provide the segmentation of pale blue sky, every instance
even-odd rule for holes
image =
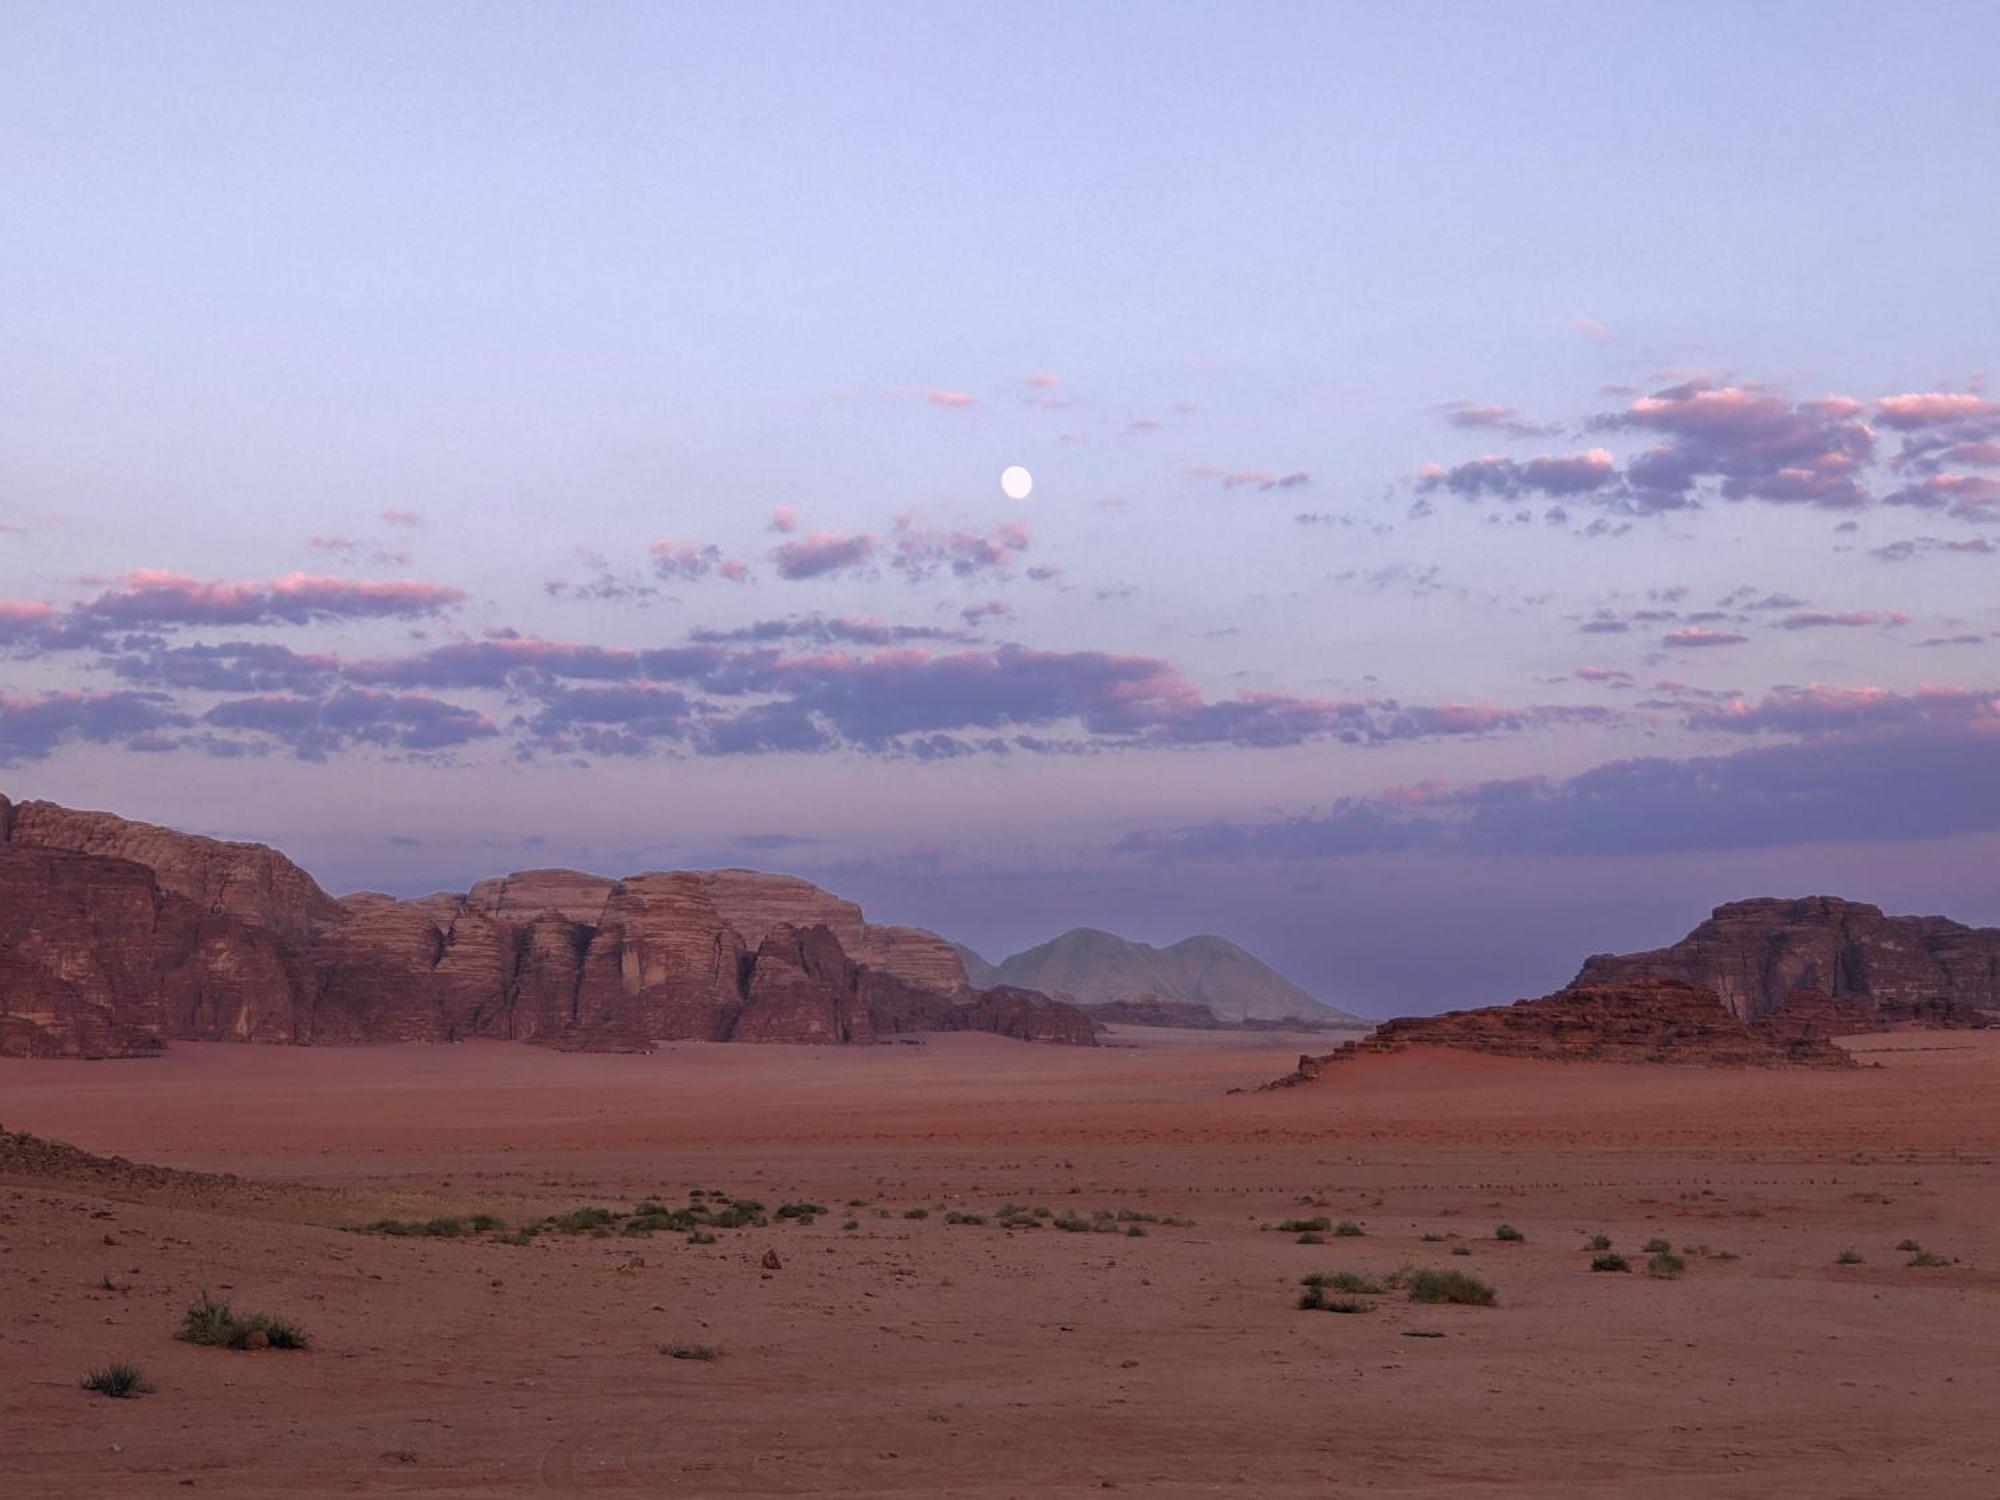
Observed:
[[[1560,980],[1590,946],[1671,936],[1708,904],[1763,890],[1821,889],[2000,920],[1987,822],[1994,672],[1996,513],[1981,372],[1994,360],[1998,20],[1991,6],[661,6],[0,4],[0,578],[19,635],[0,680],[5,787],[284,844],[332,883],[414,890],[528,863],[782,862],[994,950],[1088,921],[1163,940],[1209,925],[1254,942],[1328,999],[1370,1010],[1491,999]],[[1572,776],[1623,756],[1856,755],[1857,739],[1967,814],[1941,845],[1932,806],[1897,808],[1837,865],[1804,813],[1671,878],[1656,829],[1709,817],[1589,791],[1599,833],[1484,835],[1461,826],[1495,782],[1536,776],[1555,807]],[[820,636],[678,677],[626,663],[635,703],[565,696],[601,678],[381,664],[498,633],[636,651],[813,613],[961,634],[895,643]],[[1399,970],[1385,891],[1402,915],[1441,903],[1466,956]],[[1444,818],[1447,834],[1311,837],[1342,798]],[[288,595],[189,593],[303,573],[355,583],[416,579],[454,596]],[[318,668],[193,678],[185,649],[241,641],[314,657]],[[1660,441],[1693,466],[1692,508],[1664,510],[1626,467]],[[873,547],[858,568],[792,579],[778,549],[821,532]],[[1787,489],[1859,444],[1857,504],[1802,503]],[[1519,465],[1603,448],[1604,485],[1562,493]],[[1025,505],[998,494],[1007,462],[1037,473]],[[1882,405],[1904,392],[1972,401],[1962,408]],[[1089,652],[1151,661],[1138,686]],[[660,541],[688,544],[686,569],[655,564]],[[1510,409],[1456,426],[1449,402]],[[1713,718],[1733,693],[1764,717]]]

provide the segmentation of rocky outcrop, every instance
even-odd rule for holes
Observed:
[[[1040,993],[1011,986],[997,986],[972,992],[967,1000],[916,987],[895,977],[863,970],[863,992],[878,1032],[984,1031],[1025,1041],[1086,1045],[1096,1044],[1095,1025],[1075,1007]]]
[[[864,923],[858,908],[800,880],[745,871],[652,873],[615,881],[563,870],[530,871],[408,901],[366,891],[333,902],[288,860],[255,846],[219,843],[40,804],[14,809],[0,798],[0,835],[25,829],[35,843],[0,838],[0,1055],[134,1056],[175,1038],[335,1044],[501,1037],[575,1048],[643,1048],[661,1039],[865,1042],[888,1030],[986,1030],[1027,1039],[1091,1044],[1093,1029],[1073,1008],[1036,995],[972,990],[951,947],[927,932]],[[768,921],[773,910],[831,913],[857,946],[823,922]],[[116,856],[58,848],[51,838],[127,850]]]
[[[1799,989],[1817,990],[1874,1020],[1978,1025],[2000,1010],[2000,929],[1970,927],[1938,917],[1886,916],[1879,907],[1820,895],[1801,899],[1757,898],[1716,907],[1710,918],[1672,947],[1628,955],[1595,955],[1585,962],[1572,986],[1589,987],[1649,975],[1672,976],[1713,990],[1736,1016],[1750,1021],[1778,1010]]]
[[[1203,1006],[1221,1021],[1300,1019],[1354,1024],[1354,1017],[1320,1003],[1239,946],[1217,936],[1196,936],[1162,949],[1094,929],[1077,928],[1035,948],[1010,956],[998,966],[999,981],[1059,996],[1081,1005],[1100,1005],[1149,996]]]
[[[545,912],[556,912],[574,924],[597,926],[616,881],[610,878],[567,869],[535,869],[485,880],[474,884],[465,899],[466,905],[493,919],[519,924],[530,922]]]
[[[0,797],[0,837],[20,848],[44,848],[132,861],[150,869],[162,890],[187,898],[201,911],[234,917],[241,922],[297,937],[305,934],[317,923],[338,917],[339,906],[298,866],[268,846],[203,838],[101,812],[75,810],[39,800],[13,805]]]
[[[1746,1023],[1727,1008],[1714,991],[1673,977],[1643,976],[1625,982],[1575,987],[1515,1004],[1393,1020],[1327,1054],[1301,1057],[1296,1071],[1267,1087],[1287,1087],[1321,1078],[1331,1067],[1360,1058],[1404,1052],[1415,1047],[1440,1047],[1539,1060],[1678,1064],[1717,1067],[1853,1067],[1854,1059],[1831,1042],[1834,1034],[1866,1028],[1866,1021],[1823,997],[1806,996],[1796,1012],[1783,1007],[1764,1020]]]
[[[616,883],[586,951],[579,995],[579,1022],[583,1027],[635,1025],[657,1038],[726,1040],[741,1006],[745,948],[743,936],[722,919],[699,876],[682,873],[644,875]]]
[[[867,923],[858,904],[842,899],[801,878],[739,869],[700,871],[697,876],[717,910],[754,951],[773,927],[827,928],[854,961],[925,987],[948,991],[971,988],[967,972],[955,948],[948,941],[921,929]]]
[[[851,961],[830,929],[820,925],[803,930],[781,924],[766,932],[754,957],[746,999],[731,1032],[732,1039],[751,1041],[861,1042],[875,1040],[873,1017],[861,996],[859,967]]]

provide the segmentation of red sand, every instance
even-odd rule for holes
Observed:
[[[140,1160],[298,1182],[296,1188],[137,1192],[50,1180],[0,1179],[0,1495],[200,1494],[1064,1495],[1113,1487],[1157,1495],[2000,1496],[1992,1391],[2000,1374],[2000,1036],[1902,1033],[1855,1044],[1885,1066],[1841,1075],[1539,1064],[1439,1053],[1368,1060],[1312,1088],[1229,1096],[1290,1068],[1295,1039],[1153,1033],[1132,1048],[1068,1051],[963,1035],[871,1049],[682,1046],[647,1057],[566,1055],[502,1044],[348,1050],[177,1044],[166,1058],[114,1064],[0,1062],[0,1123]],[[491,1212],[513,1221],[653,1193],[680,1202],[691,1186],[833,1205],[827,1218],[722,1234],[718,1242],[546,1236],[529,1246],[357,1236],[340,1227],[376,1217]],[[1365,1317],[1297,1311],[1297,1278],[1311,1271],[1384,1272],[1405,1261],[1472,1271],[1498,1288],[1497,1308],[1426,1307],[1383,1296]],[[170,1338],[180,1307],[200,1287],[305,1323],[317,1345],[306,1354],[195,1349]],[[991,1213],[1003,1201],[1192,1217],[1133,1238],[945,1224],[944,1207]],[[1602,1231],[1639,1267],[1646,1238],[1699,1247],[1680,1280],[1589,1273],[1585,1240]],[[158,1392],[121,1403],[78,1391],[82,1371],[117,1357],[141,1363]],[[1367,1236],[1308,1246],[1259,1224],[1317,1214],[1361,1221]],[[670,1340],[720,1345],[713,1363],[662,1357]],[[1906,1237],[1956,1262],[1909,1268]],[[1525,1230],[1525,1245],[1492,1239],[1501,1221]]]

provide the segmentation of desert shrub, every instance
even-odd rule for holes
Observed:
[[[1332,1232],[1336,1237],[1362,1237],[1365,1232],[1360,1224],[1351,1220],[1344,1220],[1334,1226]]]
[[[1423,1233],[1419,1238],[1426,1243],[1439,1243],[1444,1241],[1446,1237],[1443,1233],[1433,1231]]]
[[[687,1243],[694,1245],[712,1245],[718,1242],[716,1235],[704,1230],[697,1229],[690,1232],[687,1237]]]
[[[780,1219],[800,1219],[810,1222],[814,1217],[828,1212],[824,1205],[801,1201],[782,1204],[776,1211],[776,1217]]]
[[[1922,1246],[1912,1238],[1905,1238],[1897,1243],[1894,1248],[1899,1252],[1912,1253],[1921,1252]]]
[[[266,1345],[279,1349],[302,1350],[310,1347],[309,1337],[295,1324],[262,1312],[239,1318],[228,1303],[214,1299],[204,1291],[197,1300],[186,1308],[175,1338],[197,1345],[243,1350]]]
[[[482,1213],[471,1216],[466,1222],[467,1227],[472,1233],[490,1233],[504,1230],[506,1226],[505,1221],[494,1215]]]
[[[1527,1235],[1510,1224],[1501,1224],[1494,1230],[1494,1238],[1499,1241],[1512,1242],[1525,1242]]]
[[[310,1347],[310,1339],[299,1326],[289,1320],[280,1318],[271,1318],[265,1322],[264,1329],[270,1347],[287,1350],[303,1350]]]
[[[660,1346],[660,1352],[673,1359],[692,1361],[713,1361],[720,1357],[722,1351],[717,1346],[689,1343],[670,1343]]]
[[[854,1219],[849,1219],[842,1222],[841,1229],[844,1231],[853,1231],[857,1230],[861,1227],[859,1221]]]
[[[1603,1253],[1594,1257],[1590,1266],[1592,1272],[1628,1272],[1630,1268],[1626,1258],[1616,1253]]]
[[[1358,1273],[1349,1270],[1332,1273],[1315,1274],[1302,1279],[1302,1285],[1319,1288],[1325,1291],[1371,1295],[1381,1295],[1386,1290],[1385,1286]]]
[[[1323,1310],[1326,1304],[1324,1288],[1309,1279],[1298,1297],[1297,1306],[1300,1310]]]
[[[1307,1245],[1322,1245],[1326,1243],[1326,1236],[1316,1232],[1305,1232],[1296,1236],[1295,1243]]]
[[[1341,1297],[1326,1300],[1323,1305],[1324,1310],[1335,1313],[1346,1314],[1366,1313],[1373,1310],[1374,1304],[1356,1297]]]
[[[1469,1246],[1455,1246],[1450,1249],[1449,1253],[1454,1256],[1461,1257],[1470,1257],[1473,1253]]]
[[[1862,1264],[1865,1258],[1856,1250],[1850,1247],[1842,1250],[1836,1258],[1836,1264],[1845,1265]]]
[[[1951,1263],[1947,1256],[1920,1249],[1911,1255],[1906,1264],[1911,1267],[1937,1267],[1947,1265]]]
[[[1591,1237],[1587,1248],[1596,1251],[1609,1251],[1612,1247],[1612,1241],[1610,1237],[1602,1234],[1598,1234]]]
[[[1686,1260],[1666,1248],[1653,1254],[1646,1264],[1647,1273],[1652,1276],[1664,1279],[1673,1279],[1678,1277],[1686,1270]]]
[[[1466,1273],[1450,1270],[1424,1269],[1408,1272],[1401,1277],[1402,1284],[1407,1286],[1410,1301],[1421,1303],[1442,1303],[1481,1306],[1495,1306],[1496,1293],[1490,1285]]]
[[[916,1207],[902,1211],[902,1217],[907,1220],[923,1220],[929,1218],[929,1209],[921,1207]]]
[[[616,1221],[618,1215],[611,1210],[599,1207],[582,1207],[559,1216],[553,1216],[545,1221],[548,1227],[566,1233],[581,1233],[607,1228]]]
[[[960,1225],[981,1226],[987,1222],[985,1216],[977,1213],[956,1210],[945,1213],[944,1222],[950,1225]]]
[[[762,1227],[767,1223],[762,1204],[754,1200],[740,1200],[729,1203],[722,1211],[710,1215],[707,1221],[711,1227],[721,1229],[732,1229],[748,1227]]]
[[[117,1362],[100,1369],[91,1371],[81,1378],[80,1385],[82,1389],[117,1399],[133,1399],[152,1390],[138,1367],[129,1363]]]
[[[1667,1253],[1672,1251],[1671,1241],[1664,1237],[1653,1237],[1644,1242],[1641,1248],[1642,1252],[1648,1254]]]
[[[1293,1218],[1280,1221],[1275,1227],[1279,1232],[1312,1232],[1325,1231],[1331,1228],[1331,1222],[1326,1216],[1316,1216],[1308,1218]]]

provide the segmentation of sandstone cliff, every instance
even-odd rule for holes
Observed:
[[[1853,1058],[1831,1042],[1834,1035],[1868,1028],[1868,1019],[1810,991],[1762,1020],[1747,1022],[1735,1015],[1712,990],[1673,977],[1643,976],[1626,981],[1580,986],[1514,1004],[1393,1020],[1325,1055],[1300,1057],[1298,1070],[1266,1087],[1287,1087],[1321,1078],[1331,1066],[1369,1056],[1402,1052],[1414,1047],[1439,1047],[1542,1060],[1688,1064],[1715,1067],[1852,1067]]]
[[[1592,986],[1647,975],[1670,975],[1714,990],[1734,1015],[1752,1020],[1776,1011],[1799,989],[1817,990],[1879,1021],[1917,1020],[1947,1024],[1981,1024],[1987,1013],[2000,1012],[2000,929],[1968,927],[1939,917],[1887,916],[1876,906],[1823,896],[1792,900],[1764,898],[1718,906],[1709,919],[1672,947],[1629,955],[1595,955],[1585,962],[1572,986]]]
[[[897,1030],[983,1030],[1030,1040],[1093,1044],[1092,1025],[1071,1007],[1019,990],[974,990],[951,947],[929,932],[865,923],[859,908],[799,879],[744,871],[652,873],[617,881],[566,870],[531,870],[408,901],[369,891],[333,901],[297,866],[263,846],[220,842],[37,802],[16,808],[0,797],[0,1054],[102,1057],[145,1053],[174,1038],[310,1043],[453,1040],[486,1036],[577,1046],[644,1046],[657,1039],[864,1042]]]

